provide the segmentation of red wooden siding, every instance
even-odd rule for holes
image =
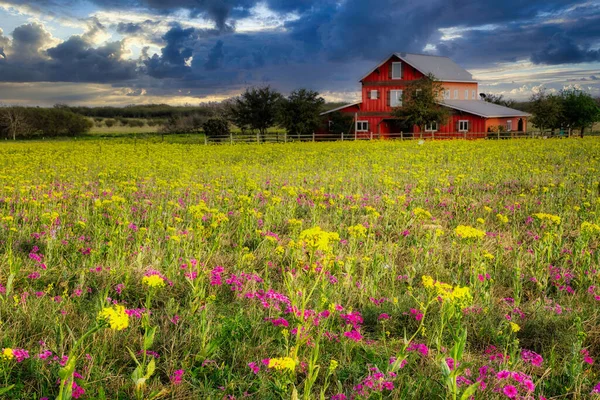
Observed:
[[[413,80],[418,79],[424,77],[424,75],[411,66],[406,63],[402,61],[397,57],[393,56],[364,79],[363,78],[363,82],[367,83],[368,82],[391,81],[391,75],[390,71],[392,67],[392,62],[402,62],[403,70],[403,80]]]
[[[395,123],[389,98],[391,90],[406,90],[406,86],[413,80],[424,78],[423,74],[410,65],[394,55],[372,72],[367,75],[362,81],[362,103],[358,106],[349,106],[338,111],[352,114],[355,120],[369,122],[369,128],[367,132],[357,132],[358,137],[365,138],[373,136],[373,138],[384,137],[400,133],[415,133],[421,136],[418,127],[406,128],[401,128],[402,124]],[[451,116],[447,123],[439,127],[436,133],[444,134],[448,137],[464,137],[464,132],[459,132],[458,121],[468,121],[468,133],[472,138],[474,134],[480,134],[484,138],[490,127],[500,125],[506,126],[506,120],[512,120],[512,128],[514,132],[518,130],[519,117],[499,118],[487,118],[452,109]],[[478,101],[478,82],[442,82],[444,88],[450,90],[450,99]],[[402,62],[402,79],[391,79],[391,72],[393,62]],[[324,127],[319,132],[324,134],[329,133],[326,115]],[[432,137],[432,132],[423,132],[423,137]],[[377,97],[372,99],[370,93],[377,90]],[[526,118],[523,118],[523,129],[526,130]],[[454,90],[458,90],[458,95],[455,99]],[[475,99],[472,98],[475,91]]]

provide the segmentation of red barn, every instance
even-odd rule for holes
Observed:
[[[331,110],[322,114],[328,121],[333,111],[351,114],[354,119],[354,131],[360,136],[388,137],[400,133],[419,133],[418,126],[407,126],[392,115],[393,109],[402,106],[402,93],[408,83],[413,80],[424,78],[431,73],[442,82],[444,92],[439,104],[450,109],[451,115],[446,125],[438,126],[435,122],[427,126],[425,134],[442,133],[446,136],[478,136],[485,137],[487,132],[497,130],[499,126],[508,131],[525,132],[529,115],[524,112],[480,100],[478,92],[478,82],[473,79],[471,74],[447,57],[402,53],[394,53],[361,79],[362,89],[362,101]],[[327,134],[327,128],[324,128],[321,134]]]

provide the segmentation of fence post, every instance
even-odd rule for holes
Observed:
[[[207,145],[208,143],[207,136],[205,133],[204,138],[204,144]]]
[[[287,143],[287,129],[284,134],[284,143]]]
[[[432,131],[432,140],[435,140],[435,131]]]
[[[373,138],[373,132],[370,132],[370,139],[372,142]]]
[[[468,139],[467,138],[467,133],[465,130],[464,135],[464,140]]]
[[[344,134],[345,133],[341,132],[341,139],[342,143],[344,140]]]
[[[401,141],[405,140],[404,139],[403,131],[401,131],[400,134]]]
[[[312,137],[312,141],[315,142],[315,133],[313,130]]]
[[[256,135],[257,143],[260,143],[260,138],[259,134],[260,136],[259,130]]]
[[[497,140],[500,140],[500,132],[498,129],[497,136]]]
[[[233,144],[233,134],[234,133],[230,132],[230,144]]]
[[[356,142],[357,138],[357,132],[355,129],[354,135],[354,139]]]

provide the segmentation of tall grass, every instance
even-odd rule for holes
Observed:
[[[301,143],[282,145],[201,146],[185,144],[88,140],[80,142],[12,143],[0,146],[0,391],[6,399],[223,399],[413,399],[592,398],[598,390],[600,345],[599,202],[600,140],[587,140]]]

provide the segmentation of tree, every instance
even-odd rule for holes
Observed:
[[[320,113],[325,101],[322,97],[320,97],[318,92],[305,89],[294,90],[287,99],[281,99],[278,118],[279,125],[286,129],[288,133],[298,138],[311,134],[321,125],[322,121]]]
[[[21,135],[23,131],[27,130],[27,120],[26,115],[23,109],[18,107],[8,107],[0,110],[0,127],[9,134],[12,139],[16,141],[17,135]]]
[[[353,129],[354,125],[354,120],[353,116],[347,113],[343,113],[339,111],[329,113],[329,131],[335,133],[345,133],[349,132]]]
[[[210,138],[220,138],[222,139],[228,137],[230,133],[228,121],[223,118],[217,117],[215,118],[211,118],[206,121],[203,125],[203,129],[206,136]]]
[[[278,112],[278,107],[282,97],[279,93],[268,87],[247,89],[242,95],[234,99],[229,103],[228,112],[228,119],[234,124],[244,130],[250,128],[259,132],[259,137],[264,137],[268,129],[276,124]]]
[[[583,137],[585,128],[600,120],[600,109],[595,100],[587,93],[577,89],[566,89],[561,92],[563,107],[563,120],[566,126],[570,129],[580,128],[580,136]]]
[[[163,134],[167,133],[172,134],[182,134],[198,132],[202,127],[203,123],[207,120],[204,116],[197,115],[193,115],[185,116],[173,116],[168,119],[159,130]]]
[[[530,110],[533,115],[531,119],[532,124],[541,130],[550,129],[553,131],[561,125],[563,109],[562,97],[552,94],[547,94],[546,90],[542,90],[533,94],[530,99]]]
[[[394,109],[393,115],[409,124],[418,126],[422,133],[427,124],[436,123],[441,126],[446,123],[450,115],[448,109],[438,104],[439,100],[442,96],[444,88],[441,82],[436,79],[434,75],[430,74],[424,78],[411,81],[406,87],[402,95],[402,106]]]
[[[491,93],[482,93],[481,96],[484,100],[484,101],[495,104],[507,107],[512,108],[514,107],[516,103],[514,100],[510,99],[505,99],[503,95],[499,95]]]

